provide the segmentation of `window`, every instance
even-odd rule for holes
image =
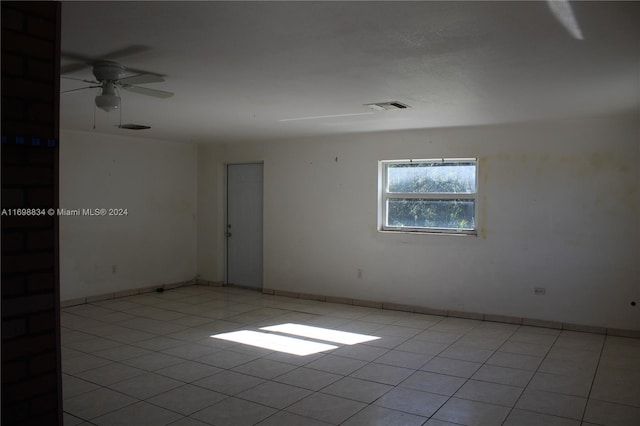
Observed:
[[[379,229],[386,231],[407,231],[414,232],[476,234],[476,227],[477,159],[438,159],[436,160],[397,160],[380,162],[380,188]]]

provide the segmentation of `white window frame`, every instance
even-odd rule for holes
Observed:
[[[379,180],[378,185],[379,189],[378,202],[378,231],[383,232],[392,232],[426,234],[463,235],[477,236],[478,216],[478,162],[477,158],[441,158],[437,159],[415,159],[393,160],[383,160],[379,161]],[[475,192],[463,193],[438,193],[434,192],[426,193],[390,193],[388,190],[388,165],[408,163],[469,163],[471,162],[475,163],[475,184],[476,182]],[[436,200],[472,200],[474,203],[474,228],[470,229],[410,227],[398,227],[388,226],[388,201],[391,199],[413,199]]]

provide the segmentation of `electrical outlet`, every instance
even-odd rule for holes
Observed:
[[[545,295],[546,293],[546,288],[539,287],[535,287],[534,290],[534,294],[537,295]]]

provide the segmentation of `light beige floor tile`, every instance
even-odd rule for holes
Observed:
[[[66,343],[65,346],[72,349],[87,353],[92,353],[100,351],[111,348],[122,346],[122,343],[116,341],[103,338],[95,337],[90,339],[82,340],[76,342]]]
[[[184,341],[176,339],[169,338],[164,336],[158,336],[150,339],[145,340],[133,343],[132,344],[139,347],[153,351],[159,351],[173,347],[183,345]]]
[[[461,377],[469,378],[483,365],[479,363],[445,358],[437,356],[425,364],[421,369],[421,370]]]
[[[449,345],[461,339],[464,335],[460,333],[451,333],[439,331],[435,331],[431,329],[428,329],[420,333],[415,336],[416,339],[439,343],[449,344]]]
[[[374,363],[370,363],[351,374],[351,377],[372,381],[389,385],[397,385],[415,372],[415,370],[389,365]]]
[[[66,374],[62,374],[63,396],[64,399],[68,399],[76,396],[81,395],[87,392],[98,389],[100,386],[96,384],[83,380],[73,376],[70,376]]]
[[[346,375],[350,374],[366,365],[368,361],[365,361],[328,354],[310,363],[306,364],[306,367],[310,368],[342,375]],[[383,357],[387,355],[386,353]]]
[[[514,406],[523,390],[523,388],[488,382],[473,380],[469,380],[458,390],[454,396],[458,398],[490,403],[510,407]]]
[[[426,418],[398,411],[376,406],[369,406],[364,409],[353,416],[341,425],[348,426],[371,426],[375,425],[394,426],[420,426],[425,422]]]
[[[560,375],[538,372],[534,376],[528,386],[529,389],[539,390],[583,397],[588,397],[592,382],[592,377],[588,376],[572,376]]]
[[[118,322],[118,325],[124,327],[149,333],[162,335],[179,331],[189,328],[186,326],[169,322],[146,318],[136,317],[138,318],[129,319],[124,321]]]
[[[386,353],[389,349],[363,345],[352,345],[350,346],[343,346],[339,348],[332,351],[331,354],[339,356],[367,361],[372,361]]]
[[[433,418],[431,418],[423,425],[426,426],[460,426],[460,424],[458,423],[453,423]]]
[[[63,358],[61,363],[62,365],[62,372],[68,374],[76,374],[110,364],[112,363],[112,361],[92,355],[83,353],[72,358]]]
[[[221,368],[229,369],[256,359],[258,356],[245,353],[228,350],[221,350],[195,359],[195,361]]]
[[[429,330],[446,332],[453,333],[463,333],[465,334],[481,324],[481,321],[459,318],[448,317],[444,319],[434,326]]]
[[[576,420],[539,413],[517,409],[514,409],[509,415],[504,423],[504,426],[580,426],[580,421]]]
[[[189,342],[177,346],[165,349],[161,351],[164,354],[184,359],[192,360],[206,355],[211,354],[217,351],[217,349],[209,346],[203,345],[196,343]]]
[[[407,368],[414,369],[419,369],[427,362],[433,358],[433,356],[414,353],[397,350],[391,350],[375,360],[376,363],[384,364]]]
[[[422,371],[417,371],[399,385],[401,387],[428,392],[444,395],[451,396],[467,381],[463,378],[440,374]]]
[[[498,366],[488,365],[481,366],[478,370],[472,377],[473,379],[508,385],[520,387],[525,387],[529,382],[534,373],[529,371]]]
[[[398,346],[409,339],[406,337],[382,336],[380,338],[375,340],[370,341],[363,344],[364,345],[382,348],[388,349],[392,349]]]
[[[390,391],[376,401],[375,405],[408,413],[429,418],[448,400],[447,396],[411,389],[398,387]]]
[[[209,407],[195,413],[190,417],[218,426],[244,426],[255,425],[278,411],[269,407],[240,399],[231,397]]]
[[[526,355],[538,357],[544,357],[550,350],[550,346],[537,344],[527,343],[515,341],[508,341],[499,348],[500,351],[505,352]]]
[[[543,360],[542,357],[497,351],[486,361],[487,364],[505,367],[514,368],[525,370],[534,371],[538,368]]]
[[[603,346],[606,336],[602,335],[586,333],[579,333],[573,332],[570,334],[564,330],[553,345],[556,347],[593,351],[600,352]]]
[[[538,368],[538,372],[554,374],[580,376],[588,376],[592,377],[595,373],[598,363],[596,359],[588,361],[571,361],[547,358],[542,363]]]
[[[343,376],[327,372],[304,367],[302,367],[282,375],[274,379],[275,381],[316,391],[321,389],[342,378]]]
[[[633,370],[613,369],[599,369],[594,382],[590,397],[598,400],[640,407],[640,373]]]
[[[375,334],[381,336],[403,337],[408,338],[412,337],[420,333],[422,330],[410,327],[397,325],[397,323],[393,323],[395,324],[385,326],[376,330]]]
[[[192,315],[186,315],[186,316],[172,320],[173,323],[188,326],[188,327],[201,326],[212,322],[213,321],[209,318]]]
[[[580,420],[582,417],[586,403],[586,399],[578,397],[529,389],[525,389],[520,399],[516,405],[516,408],[568,418]]]
[[[456,346],[458,344],[462,346],[469,347],[484,349],[488,350],[495,351],[506,342],[506,338],[495,338],[479,336],[468,334],[459,339],[455,342]]]
[[[509,408],[481,402],[452,398],[434,414],[433,418],[446,421],[472,426],[486,426],[500,425],[510,412]]]
[[[640,408],[590,399],[588,402],[584,417],[585,421],[597,424],[611,426],[634,426],[640,424]]]
[[[93,352],[93,355],[108,359],[112,361],[118,361],[118,362],[148,354],[150,353],[150,351],[142,348],[130,345],[121,345],[106,349]]]
[[[65,412],[63,414],[63,425],[66,426],[77,426],[82,424],[86,424],[84,420],[77,417],[71,415]]]
[[[120,332],[107,336],[108,338],[122,343],[129,344],[134,344],[138,342],[143,340],[147,340],[158,335],[150,333],[136,330],[128,330]]]
[[[146,371],[119,363],[113,363],[104,366],[82,372],[76,375],[76,377],[83,379],[87,381],[101,385],[106,386],[143,374]]]
[[[264,382],[264,380],[259,378],[231,371],[223,371],[213,375],[193,382],[193,385],[202,387],[229,395],[234,395]]]
[[[371,403],[389,391],[394,388],[392,386],[366,380],[363,380],[350,377],[345,377],[322,389],[321,392],[332,395],[346,398],[369,404]]]
[[[517,330],[509,339],[509,341],[513,341],[547,346],[552,346],[558,337],[555,335],[546,334],[529,332],[525,330]]]
[[[169,424],[169,426],[210,426],[210,424],[205,423],[195,419],[188,417],[183,417],[183,418]]]
[[[368,405],[347,399],[320,393],[315,393],[288,407],[286,411],[301,415],[332,424],[339,424],[355,414]]]
[[[412,338],[394,348],[394,349],[403,351],[416,353],[424,355],[437,355],[446,349],[449,345],[449,343],[445,343],[423,340],[416,338]]]
[[[168,409],[186,416],[210,406],[228,397],[229,396],[200,387],[189,385],[184,385],[157,395],[147,400],[151,404]]]
[[[311,418],[302,416],[284,411],[279,411],[261,422],[256,424],[256,426],[328,426],[329,423],[322,422]]]
[[[138,403],[119,409],[92,420],[92,422],[99,426],[119,426],[142,425],[146,425],[163,426],[173,422],[181,418],[180,414],[143,402]]]
[[[177,387],[183,385],[183,382],[178,381],[165,376],[160,375],[148,372],[141,375],[110,385],[109,388],[138,399],[143,400]]]
[[[553,346],[546,356],[546,358],[550,359],[554,359],[570,361],[581,362],[597,361],[599,357],[599,353],[598,352],[575,349],[571,349]]]
[[[86,420],[90,420],[94,418],[137,402],[136,399],[111,390],[106,388],[101,388],[66,400],[64,402],[64,410],[72,415]]]
[[[312,355],[302,356],[279,352],[274,352],[264,357],[268,359],[298,366],[303,366],[307,365],[312,362],[326,356],[324,353],[310,354]]]
[[[236,397],[254,402],[278,409],[283,409],[313,393],[312,391],[306,389],[271,381],[267,381],[244,391],[236,395]]]
[[[123,361],[124,364],[149,371],[153,371],[183,362],[185,361],[183,359],[156,352],[141,356],[133,358]]]
[[[233,368],[233,371],[235,371],[265,379],[271,379],[298,368],[296,366],[263,358],[262,358],[245,363]]]
[[[438,355],[441,357],[450,358],[459,360],[483,363],[493,355],[494,351],[470,346],[467,346],[457,343],[452,345]]]
[[[190,361],[186,361],[181,363],[175,364],[155,371],[156,374],[160,374],[183,382],[188,383],[207,377],[222,371],[222,369],[205,364]]]

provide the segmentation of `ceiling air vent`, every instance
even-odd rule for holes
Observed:
[[[384,102],[367,104],[363,105],[376,111],[393,110],[404,109],[411,108],[407,105],[396,101],[390,102]]]
[[[135,124],[122,124],[118,126],[119,128],[131,130],[141,130],[150,129],[150,126],[141,125]]]

